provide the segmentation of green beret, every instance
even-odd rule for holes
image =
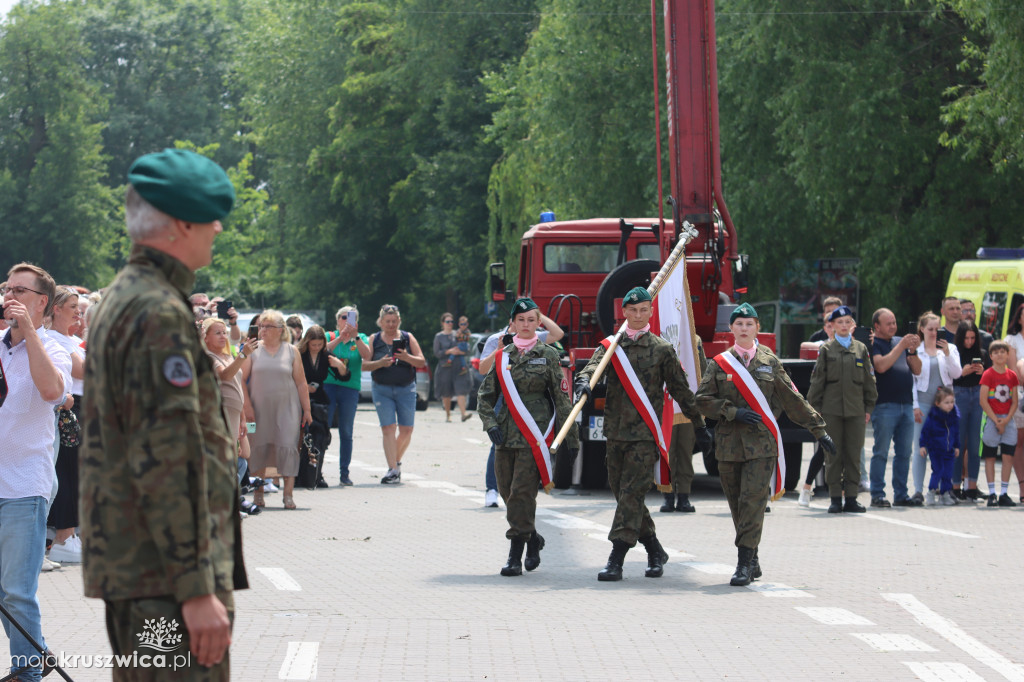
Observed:
[[[538,309],[538,305],[530,298],[521,298],[516,301],[511,310],[510,319],[514,319],[517,314],[525,313],[531,310]]]
[[[735,308],[731,314],[729,320],[730,326],[738,317],[758,319],[758,315],[755,309],[748,303],[743,303]]]
[[[652,301],[652,297],[646,288],[638,286],[630,290],[625,296],[622,301],[623,306],[640,303],[646,301]]]
[[[128,172],[128,180],[142,198],[159,210],[174,218],[191,223],[210,223],[223,218],[231,211],[235,198],[234,187],[224,170],[213,161],[197,153],[181,149],[166,149],[161,152],[144,155],[134,162]]]

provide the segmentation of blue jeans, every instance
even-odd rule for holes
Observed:
[[[872,499],[885,497],[885,485],[884,476],[888,458],[890,443],[894,446],[894,456],[892,466],[892,484],[895,500],[908,499],[907,480],[913,443],[914,423],[913,404],[889,403],[876,404],[871,416],[874,442],[870,468],[871,493]]]
[[[372,383],[372,397],[381,427],[394,425],[397,421],[398,425],[404,427],[413,427],[414,423],[417,396],[416,389],[416,382],[415,381],[405,386],[397,386]]]
[[[495,459],[495,446],[492,444],[487,460],[485,474],[485,485],[487,490],[497,490],[497,484],[494,465]]]
[[[348,478],[353,448],[354,420],[357,409],[360,392],[356,389],[333,384],[325,383],[324,388],[328,398],[327,418],[329,427],[333,422],[336,408],[339,414],[338,423],[340,462],[340,475],[342,479]]]
[[[31,637],[44,646],[41,627],[41,614],[37,595],[38,579],[45,551],[47,500],[41,496],[26,498],[0,499],[0,597],[5,607]],[[29,663],[39,661],[39,653],[6,618],[1,617],[2,623],[10,643],[12,671]],[[41,668],[33,668],[19,674],[22,680],[35,682],[41,679]]]
[[[960,455],[956,459],[953,467],[952,478],[954,485],[958,486],[962,483],[963,457],[967,456],[968,482],[974,482],[978,480],[980,465],[979,447],[981,428],[982,411],[979,400],[980,387],[964,387],[954,386],[957,407],[960,413],[960,420],[959,424],[961,440],[960,446]]]
[[[241,457],[237,457],[237,477],[240,485],[242,481],[248,468],[247,460]]]

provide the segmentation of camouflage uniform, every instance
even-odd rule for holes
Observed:
[[[658,447],[653,435],[627,394],[613,366],[610,362],[604,373],[607,382],[605,414],[603,431],[607,439],[606,452],[609,484],[618,504],[608,540],[619,540],[633,548],[639,539],[652,536],[656,529],[644,500],[654,481],[654,467],[659,457]],[[683,414],[698,426],[704,427],[704,420],[697,408],[685,373],[671,344],[653,333],[643,333],[633,341],[623,334],[619,344],[643,387],[656,415],[662,415],[665,388],[680,406]],[[602,345],[577,377],[589,381],[605,353]]]
[[[484,379],[478,393],[478,412],[485,431],[497,425],[501,430],[505,442],[495,450],[495,472],[499,492],[506,505],[509,528],[505,537],[529,539],[535,529],[536,499],[540,482],[540,475],[527,439],[521,433],[505,403],[497,376],[500,358],[496,358],[495,363]],[[563,377],[557,352],[554,348],[538,341],[536,345],[523,355],[512,343],[501,352],[509,353],[509,370],[513,381],[526,408],[536,422],[543,433],[552,417],[552,399],[557,416],[553,431],[558,432],[572,408],[568,396],[560,389]],[[574,424],[565,442],[570,451],[578,450],[578,438]]]
[[[669,463],[671,472],[672,492],[688,496],[691,491],[692,483],[694,476],[693,457],[696,440],[695,428],[692,421],[682,414],[678,414],[672,430],[669,446]],[[706,370],[707,360],[701,340],[697,338],[698,361],[702,376]]]
[[[172,614],[182,625],[181,604],[192,598],[213,593],[232,611],[231,590],[247,588],[242,553],[234,436],[223,413],[217,377],[199,339],[187,295],[194,283],[194,275],[182,262],[153,248],[134,246],[127,266],[120,272],[100,304],[90,331],[90,351],[86,356],[80,479],[85,595],[106,600],[108,627],[115,652],[137,650],[138,620],[153,614]],[[188,672],[178,671],[174,679],[228,679],[228,658],[208,670],[193,661]],[[148,679],[160,671],[126,670],[115,672],[115,679]]]
[[[835,455],[826,453],[825,464],[830,497],[835,498],[845,495],[848,500],[855,499],[859,491],[860,473],[860,454],[865,438],[865,414],[873,411],[877,398],[877,393],[870,354],[866,346],[855,339],[851,339],[851,347],[847,349],[834,339],[821,345],[811,380],[807,400],[824,418],[827,430],[836,445]]]
[[[697,406],[705,417],[718,420],[716,428],[716,451],[723,490],[728,501],[736,532],[736,547],[756,550],[760,541],[765,509],[769,499],[769,485],[777,453],[776,445],[766,426],[761,424],[750,425],[734,421],[737,408],[751,408],[735,386],[730,375],[715,362],[709,362],[696,397]],[[818,438],[825,434],[824,421],[796,390],[778,358],[763,345],[758,345],[748,368],[776,417],[784,411],[796,423],[808,429]],[[734,350],[725,351],[737,356]]]

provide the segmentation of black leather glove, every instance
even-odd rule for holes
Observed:
[[[817,441],[824,452],[828,455],[834,455],[836,452],[836,448],[834,443],[830,436],[826,433],[821,437]]]
[[[591,396],[591,390],[588,379],[583,377],[576,378],[574,385],[574,392],[577,399],[573,402],[578,402],[581,397],[585,396],[589,403]]]
[[[754,425],[763,423],[762,417],[756,412],[748,408],[737,408],[735,414],[734,421],[750,425]]]
[[[706,427],[699,427],[695,429],[696,444],[698,449],[702,452],[709,452],[713,443],[713,435],[712,430],[705,426]]]
[[[504,438],[502,433],[499,427],[495,426],[487,430],[487,434],[492,443],[496,446],[501,446],[504,442]]]

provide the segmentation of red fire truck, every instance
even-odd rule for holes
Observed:
[[[516,293],[506,289],[505,264],[491,264],[491,298],[499,302],[515,296],[529,296],[567,332],[562,342],[568,353],[562,364],[570,387],[574,373],[586,364],[600,339],[613,333],[621,322],[618,303],[625,291],[637,285],[647,286],[675,246],[686,222],[699,233],[686,248],[685,265],[695,329],[709,358],[732,345],[727,319],[746,287],[747,256],[739,254],[737,234],[723,197],[721,177],[716,58],[713,2],[702,0],[664,0],[671,185],[671,218],[626,218],[559,221],[548,211],[522,237]],[[582,412],[580,457],[562,447],[556,456],[555,485],[563,489],[574,483],[586,488],[605,487],[602,383]],[[787,490],[796,488],[803,442],[810,442],[810,434],[781,418],[787,458]],[[806,385],[813,362],[786,362],[798,386]],[[708,473],[718,474],[713,452],[705,452],[704,459]],[[758,341],[775,350],[775,334],[761,333]]]

